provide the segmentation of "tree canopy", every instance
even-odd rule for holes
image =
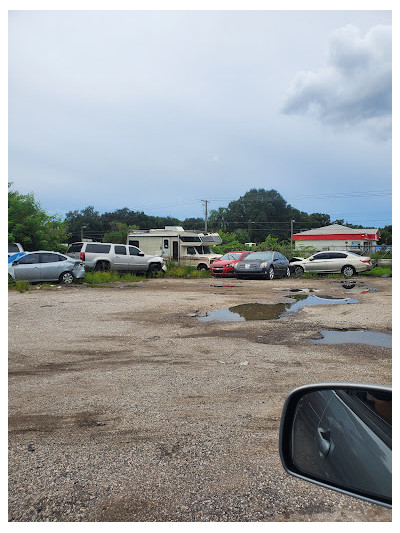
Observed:
[[[51,216],[46,213],[35,199],[33,194],[22,195],[17,191],[12,191],[10,183],[8,194],[8,243],[15,242],[21,243],[24,249],[28,251],[43,249],[58,251],[64,251],[62,244],[66,242],[66,227],[59,215]]]

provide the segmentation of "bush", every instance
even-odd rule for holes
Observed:
[[[15,282],[15,286],[17,290],[21,293],[28,292],[31,286],[29,282],[28,281],[18,280]]]

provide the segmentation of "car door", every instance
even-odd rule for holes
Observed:
[[[307,270],[313,272],[325,272],[329,270],[329,260],[328,262],[329,257],[327,253],[318,253],[313,256],[307,264]]]
[[[129,256],[127,252],[127,245],[119,245],[115,244],[114,247],[114,269],[118,271],[128,271],[130,268],[130,260]]]
[[[134,246],[129,246],[129,270],[133,272],[143,272],[147,271],[147,262],[145,256],[141,250]]]
[[[65,271],[65,263],[59,260],[61,256],[57,253],[46,252],[40,254],[40,281],[57,281],[61,273]]]
[[[40,253],[30,253],[17,261],[13,263],[14,275],[16,280],[36,281],[40,281]]]

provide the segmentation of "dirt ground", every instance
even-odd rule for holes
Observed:
[[[313,382],[348,381],[391,384],[391,349],[358,344],[328,345],[313,344],[321,329],[361,329],[391,333],[391,279],[358,277],[354,289],[344,289],[340,278],[260,280],[201,279],[193,280],[155,279],[131,284],[121,283],[109,288],[93,288],[83,285],[31,289],[28,293],[9,292],[9,521],[200,521],[278,521],[391,521],[391,511],[287,476],[280,463],[278,448],[279,421],[285,397],[295,387]],[[315,295],[355,298],[357,304],[309,306],[285,318],[236,322],[199,321],[199,314],[247,303],[288,303],[296,291],[313,289]]]

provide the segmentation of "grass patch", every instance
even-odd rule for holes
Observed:
[[[392,275],[392,267],[390,266],[377,266],[371,270],[363,273],[361,274],[364,275],[374,277],[379,277],[385,275]]]
[[[17,280],[15,283],[15,287],[21,294],[30,290],[31,284],[27,281],[21,280]]]
[[[85,281],[90,285],[100,285],[117,282],[123,281],[128,282],[135,282],[142,281],[147,278],[144,276],[138,276],[132,273],[119,273],[115,271],[108,271],[104,272],[100,271],[90,271],[85,273]]]
[[[175,278],[211,278],[211,274],[210,274],[209,270],[198,270],[197,268],[190,266],[179,265],[178,263],[172,262],[167,262],[167,268],[166,277]]]

